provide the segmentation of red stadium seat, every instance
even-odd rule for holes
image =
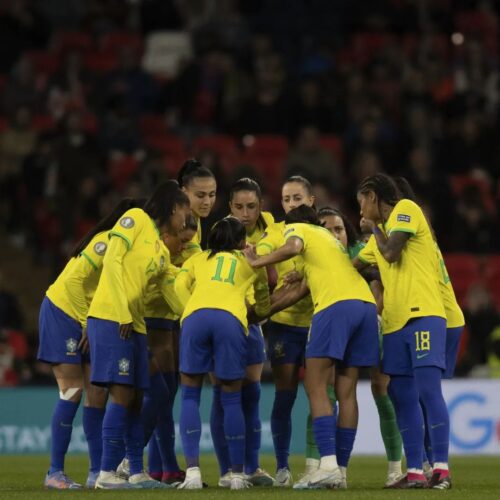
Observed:
[[[36,74],[44,74],[49,75],[53,74],[57,70],[59,66],[60,58],[56,55],[48,51],[38,50],[35,50],[26,52],[26,56],[33,66],[35,70]]]
[[[139,126],[141,131],[143,135],[160,135],[165,134],[168,130],[165,115],[161,114],[147,113],[141,115],[139,121]]]
[[[245,154],[254,157],[279,157],[284,158],[288,154],[289,146],[287,139],[283,136],[279,135],[256,135],[254,136],[250,135],[243,138],[243,143],[245,147]]]
[[[478,258],[471,254],[453,253],[455,254],[445,254],[444,259],[450,277],[459,275],[468,277],[472,280],[476,280],[480,278],[480,267]]]
[[[55,122],[54,118],[50,115],[41,114],[37,114],[33,116],[32,122],[32,126],[36,131],[41,132],[52,130],[55,126]]]
[[[0,117],[0,133],[2,133],[7,129],[8,125],[8,123],[5,117]]]
[[[109,171],[110,177],[114,185],[118,189],[122,189],[127,183],[134,173],[137,171],[139,164],[138,160],[132,156],[125,156],[117,160],[111,162],[109,166]]]
[[[84,59],[84,64],[86,68],[90,71],[97,73],[106,73],[111,71],[115,69],[117,65],[117,60],[115,55],[107,53],[97,52],[93,52],[86,55]]]
[[[146,145],[168,156],[173,156],[177,157],[182,156],[185,158],[187,155],[185,147],[183,141],[176,136],[172,135],[165,134],[155,135],[149,135],[144,138],[144,141]]]
[[[229,173],[233,170],[234,166],[240,162],[240,152],[237,141],[232,136],[220,134],[213,135],[206,135],[197,137],[193,143],[192,152],[196,158],[203,150],[211,150],[218,156],[221,164],[225,171]]]
[[[80,51],[85,52],[92,50],[93,46],[93,42],[92,38],[88,33],[82,32],[59,32],[55,33],[51,41],[51,46],[53,51],[60,52],[68,50],[76,49]]]
[[[83,117],[83,126],[86,132],[90,134],[96,134],[98,130],[99,126],[97,118],[95,114],[86,112]]]
[[[479,190],[486,209],[492,214],[495,210],[495,203],[491,191],[489,182],[485,179],[473,177],[469,175],[455,175],[450,178],[451,187],[454,194],[457,198],[461,196],[463,192],[467,187],[474,186]]]
[[[320,143],[323,148],[327,150],[340,162],[342,161],[343,157],[343,144],[341,139],[337,136],[332,134],[333,135],[322,135],[320,138]]]
[[[137,33],[123,32],[115,32],[103,35],[100,39],[100,43],[99,44],[100,48],[103,52],[115,54],[123,47],[132,47],[142,53],[143,47],[143,41],[141,36]]]

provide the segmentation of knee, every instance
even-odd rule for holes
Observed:
[[[68,401],[75,403],[80,403],[82,396],[83,389],[81,387],[77,387],[71,388],[72,387],[64,389],[63,389],[59,391],[59,397],[61,400]]]
[[[86,390],[85,406],[96,408],[104,408],[106,404],[107,397],[107,393],[106,389],[94,385],[90,385]]]
[[[382,396],[387,395],[388,391],[388,385],[386,382],[379,379],[372,379],[371,382],[371,387],[372,395],[376,397],[377,396]]]

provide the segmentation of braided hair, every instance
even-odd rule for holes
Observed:
[[[372,191],[377,197],[377,202],[380,215],[382,213],[380,205],[382,201],[393,208],[401,199],[399,190],[396,184],[392,178],[385,174],[379,173],[364,179],[358,187],[358,193],[365,194]]]

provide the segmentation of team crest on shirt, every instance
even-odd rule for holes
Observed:
[[[97,242],[94,246],[94,252],[98,255],[103,256],[105,253],[107,248],[107,244],[105,242],[99,241],[101,242]]]
[[[119,375],[126,376],[130,375],[129,374],[130,362],[131,361],[125,358],[121,358],[118,362],[119,371]]]
[[[409,223],[411,220],[411,216],[403,214],[398,214],[397,217],[397,221],[400,222],[405,222]]]
[[[284,347],[284,343],[281,341],[279,341],[275,343],[273,349],[275,359],[276,358],[281,358],[285,357]]]
[[[129,217],[124,217],[120,220],[120,224],[123,228],[128,229],[132,228],[135,224],[135,222],[133,218]]]
[[[70,338],[66,340],[66,348],[67,350],[66,355],[73,356],[75,356],[77,350],[78,344],[77,340],[73,338]]]

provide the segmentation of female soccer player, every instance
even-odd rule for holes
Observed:
[[[175,278],[182,264],[179,260],[182,253],[195,236],[198,228],[197,222],[193,215],[189,215],[186,219],[185,228],[177,235],[166,233],[164,239],[171,256],[172,265],[169,269],[166,277],[161,277],[162,283],[152,283],[151,291],[146,302],[145,319],[147,331],[148,347],[159,370],[150,372],[150,388],[144,399],[145,410],[157,416],[156,427],[154,433],[149,442],[148,461],[148,471],[152,478],[170,484],[181,483],[184,479],[184,473],[178,465],[175,452],[175,430],[173,416],[173,407],[178,386],[178,369],[179,317],[163,297],[165,291],[159,288],[169,286],[174,294],[173,289]]]
[[[180,170],[177,177],[179,185],[189,198],[191,210],[197,221],[198,225],[197,233],[193,239],[183,252],[181,258],[184,261],[192,255],[201,251],[201,245],[202,235],[200,219],[208,217],[214,205],[216,198],[216,191],[217,187],[216,180],[212,172],[198,161],[193,159],[186,161]]]
[[[275,482],[270,475],[259,467],[259,455],[261,440],[261,423],[259,411],[259,406],[261,389],[260,383],[265,357],[265,346],[264,339],[260,325],[256,324],[251,324],[248,329],[249,333],[247,339],[248,344],[247,365],[242,390],[242,404],[245,421],[246,432],[245,447],[245,472],[250,483],[255,486],[272,486]],[[247,244],[256,245],[263,235],[269,225],[274,223],[274,218],[269,212],[261,211],[262,199],[260,187],[253,179],[243,178],[235,182],[229,192],[229,203],[231,215],[238,219],[245,227]],[[220,474],[219,487],[229,487],[231,475],[229,454],[223,427],[223,411],[220,398],[221,390],[220,385],[214,383],[214,390],[210,423],[212,437],[220,468]],[[250,290],[248,301],[253,303],[253,290]]]
[[[374,298],[366,282],[355,270],[343,245],[322,227],[313,208],[302,205],[288,213],[286,217],[285,244],[269,255],[256,258],[247,252],[252,265],[257,268],[276,263],[301,255],[304,261],[305,280],[304,288],[309,287],[315,308],[306,349],[306,363],[305,386],[309,398],[313,422],[313,432],[321,456],[320,467],[309,476],[307,488],[340,487],[343,481],[343,475],[337,463],[337,450],[340,459],[347,461],[354,441],[357,422],[352,423],[356,416],[349,413],[353,411],[351,401],[351,381],[337,380],[339,403],[339,428],[347,432],[337,432],[339,442],[336,450],[336,423],[327,388],[338,365],[340,376],[345,368],[375,365],[378,361],[377,317]],[[325,281],[325,276],[332,278]]]
[[[407,476],[392,487],[417,488],[427,487],[427,482],[423,470],[424,422],[419,400],[425,410],[435,462],[435,471],[438,475],[432,486],[439,489],[451,486],[448,473],[449,418],[441,387],[441,370],[445,369],[446,319],[436,271],[438,265],[434,240],[427,219],[418,205],[407,199],[399,199],[397,187],[391,178],[381,173],[364,179],[357,191],[361,214],[372,226],[373,236],[354,261],[358,270],[372,263],[378,266],[384,287],[384,307],[382,315],[383,347],[383,372],[391,376],[389,391],[395,407],[408,465]]]
[[[148,361],[144,317],[144,297],[148,282],[169,265],[169,254],[160,238],[167,230],[176,233],[184,227],[186,217],[189,212],[189,200],[174,181],[167,181],[160,185],[146,202],[143,209],[135,208],[126,212],[111,230],[108,249],[103,262],[103,271],[88,313],[88,334],[92,361],[91,372],[91,383],[108,387],[111,400],[106,409],[102,428],[103,450],[100,473],[96,482],[96,488],[108,489],[121,488],[157,488],[165,485],[151,479],[143,470],[144,433],[140,415],[143,391],[149,387]],[[125,443],[130,467],[130,476],[128,481],[118,477],[115,472],[124,454]]]
[[[39,360],[51,363],[53,372],[58,384],[60,396],[52,417],[51,465],[44,482],[45,487],[51,489],[76,489],[82,487],[64,475],[64,459],[70,442],[74,417],[80,403],[83,389],[86,395],[83,416],[83,425],[89,448],[90,466],[87,487],[93,487],[100,466],[101,452],[101,429],[107,395],[104,390],[89,383],[90,367],[86,339],[81,335],[86,326],[87,312],[100,277],[103,257],[107,248],[109,231],[124,212],[137,205],[134,200],[124,199],[79,242],[71,253],[71,258],[57,279],[48,289],[40,310],[40,335],[38,355]]]
[[[199,465],[199,444],[201,429],[199,410],[200,396],[204,373],[213,372],[221,386],[221,401],[224,417],[224,430],[228,445],[231,464],[230,489],[243,489],[250,485],[243,472],[245,453],[245,423],[241,400],[241,389],[247,363],[247,316],[246,297],[250,287],[254,288],[257,312],[265,314],[270,307],[266,271],[256,272],[250,267],[241,251],[245,245],[246,234],[244,226],[235,218],[229,217],[216,223],[210,233],[208,243],[209,250],[190,258],[184,265],[175,282],[175,290],[185,309],[181,320],[182,324],[180,354],[180,365],[182,392],[180,424],[184,453],[187,464],[186,478],[180,489],[202,489],[202,483]]]
[[[388,462],[388,471],[385,486],[390,486],[401,479],[402,475],[401,471],[402,443],[396,419],[394,407],[388,394],[389,377],[381,372],[378,367],[373,367],[370,372],[371,378],[371,389],[378,411],[380,422],[380,427]],[[347,250],[351,259],[355,258],[365,245],[359,238],[353,225],[341,211],[326,206],[318,211],[318,217],[324,225],[343,245]],[[381,314],[383,303],[382,296],[383,290],[379,281],[371,281],[370,287],[376,299],[379,314]],[[381,343],[381,332],[378,337]],[[345,375],[349,376],[348,368]]]
[[[288,461],[292,429],[291,414],[297,393],[299,380],[299,371],[303,363],[308,330],[311,323],[313,308],[311,297],[307,296],[292,306],[272,316],[267,325],[269,359],[271,363],[276,390],[271,417],[271,427],[276,459],[276,469],[275,486],[290,487],[293,481]],[[282,205],[286,214],[300,205],[312,206],[314,202],[311,185],[308,180],[300,176],[293,176],[286,181],[282,188]],[[286,223],[280,222],[268,226],[261,240],[257,243],[256,250],[257,254],[262,256],[271,253],[283,245],[285,241],[283,234]],[[303,265],[300,256],[293,259],[277,263],[276,268],[278,276],[277,289],[282,286],[285,275],[292,271],[301,270]]]

